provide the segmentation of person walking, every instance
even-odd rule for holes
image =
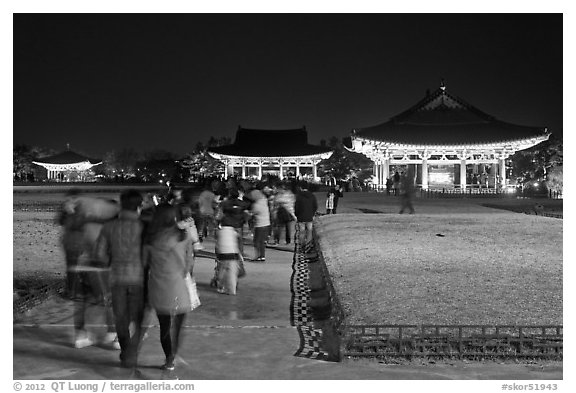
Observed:
[[[103,227],[96,245],[96,254],[101,262],[110,267],[110,281],[112,297],[112,302],[118,338],[121,350],[120,357],[122,367],[131,368],[137,368],[138,349],[141,337],[141,327],[144,310],[144,271],[142,261],[142,243],[144,224],[139,216],[143,201],[141,194],[136,190],[127,190],[122,193],[120,197],[121,210],[117,219],[106,223]]]
[[[268,206],[268,200],[262,192],[258,190],[253,190],[250,194],[253,199],[250,211],[253,217],[254,233],[254,242],[255,256],[254,260],[260,262],[265,262],[266,241],[270,231],[270,212]]]
[[[285,239],[286,245],[290,245],[294,237],[296,218],[294,209],[296,197],[287,183],[282,183],[278,189],[273,202],[273,209],[271,213],[272,218],[275,224],[273,238],[275,242],[279,244],[283,230],[285,233]]]
[[[337,212],[339,201],[339,199],[343,197],[343,188],[339,185],[337,184],[335,187],[334,201],[332,214],[336,214]]]
[[[207,183],[205,189],[200,194],[198,198],[199,219],[197,224],[198,232],[201,241],[207,237],[209,233],[214,234],[214,221],[216,202],[216,196],[212,189],[211,183]]]
[[[171,371],[175,369],[175,360],[179,346],[181,328],[187,314],[200,305],[193,276],[194,254],[199,245],[197,233],[195,237],[190,231],[196,231],[194,226],[183,229],[178,228],[178,208],[168,205],[159,205],[154,215],[148,231],[143,249],[143,266],[149,268],[148,285],[148,300],[152,308],[156,311],[160,327],[160,340],[165,356],[165,363],[160,367],[164,370]]]
[[[400,187],[400,183],[401,177],[400,173],[397,171],[395,171],[395,172],[392,179],[393,179],[393,190],[394,196],[398,196],[398,191]]]
[[[117,338],[111,302],[111,297],[107,270],[98,265],[94,252],[96,243],[104,222],[113,218],[118,214],[119,209],[117,203],[104,199],[82,196],[78,190],[74,189],[69,191],[58,215],[57,222],[63,226],[62,244],[64,249],[66,261],[66,288],[67,294],[74,302],[74,348],[82,348],[95,344],[95,336],[87,331],[85,321],[87,310],[90,303],[103,305],[107,329],[101,343],[114,349],[120,349]]]
[[[221,226],[216,233],[216,243],[215,247],[216,261],[215,276],[213,282],[217,289],[217,292],[221,294],[233,295],[237,295],[238,279],[246,274],[243,268],[242,256],[239,249],[239,238],[238,233],[235,228],[228,226]]]
[[[386,184],[386,195],[389,196],[390,196],[392,188],[394,184],[392,178],[387,178],[386,181],[385,186]]]
[[[334,209],[335,189],[334,187],[331,187],[327,194],[326,201],[325,206],[326,204],[326,215],[332,214]]]
[[[331,188],[327,194],[326,205],[326,214],[336,214],[339,198],[343,196],[342,191],[341,193],[340,188],[337,184],[336,186],[332,187]]]
[[[307,182],[301,182],[299,185],[299,190],[296,196],[295,205],[295,214],[300,235],[300,241],[303,247],[312,241],[312,234],[313,220],[318,208],[317,200],[314,194],[309,191]]]
[[[403,214],[406,209],[408,209],[410,214],[414,214],[415,212],[412,202],[413,197],[415,192],[414,181],[413,177],[409,173],[405,173],[401,176],[400,183],[401,207],[399,214]]]
[[[244,255],[243,250],[243,229],[246,222],[246,217],[251,204],[244,200],[237,188],[233,187],[228,190],[228,195],[220,204],[222,215],[220,222],[221,227],[228,226],[233,228],[237,231],[239,240],[238,247],[241,254]]]

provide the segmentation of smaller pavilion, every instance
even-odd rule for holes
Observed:
[[[87,178],[87,171],[93,167],[102,163],[102,161],[100,160],[89,158],[75,152],[69,150],[69,149],[58,154],[33,161],[33,163],[47,169],[47,177],[48,181],[60,181],[64,182],[71,181],[85,181]]]
[[[229,145],[208,148],[208,152],[213,158],[223,161],[225,168],[225,177],[238,173],[242,178],[253,177],[261,180],[264,174],[269,174],[284,178],[291,172],[297,177],[304,176],[312,176],[314,180],[318,181],[317,170],[317,165],[321,160],[329,158],[332,154],[332,150],[327,147],[308,144],[308,137],[306,128],[283,130],[268,130],[243,128],[239,126],[234,143]]]

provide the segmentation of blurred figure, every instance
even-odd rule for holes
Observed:
[[[249,203],[244,200],[238,189],[233,187],[229,189],[228,195],[220,204],[220,208],[222,213],[222,217],[219,224],[223,227],[226,226],[234,228],[238,234],[239,239],[238,244],[239,251],[243,256],[243,228],[246,222],[246,218],[248,214],[249,207]]]
[[[415,212],[412,202],[413,197],[415,192],[414,182],[413,177],[408,174],[409,173],[404,173],[401,177],[400,184],[401,206],[399,214],[403,214],[405,209],[409,209],[409,214],[414,214]]]
[[[215,223],[214,219],[215,215],[215,209],[217,205],[216,200],[216,196],[212,189],[211,183],[207,183],[205,189],[200,194],[198,198],[199,214],[199,218],[197,223],[198,233],[201,241],[207,237],[210,232],[214,235],[215,227]]]
[[[391,193],[392,188],[394,183],[392,179],[391,178],[387,178],[386,181],[386,194],[388,197]]]
[[[144,224],[139,217],[143,199],[139,192],[135,190],[127,190],[120,195],[121,209],[118,218],[104,225],[97,242],[97,254],[100,260],[110,267],[110,280],[112,292],[112,303],[116,324],[116,328],[121,349],[120,359],[122,367],[136,369],[144,307],[144,271],[142,261],[142,240],[144,228]]]
[[[335,186],[330,188],[329,192],[327,193],[326,206],[326,214],[336,214],[339,198],[343,196],[339,186],[337,185]]]
[[[112,311],[110,289],[108,283],[108,274],[107,270],[98,265],[94,252],[96,242],[104,222],[113,218],[118,214],[119,209],[116,202],[107,200],[80,195],[79,190],[73,189],[68,192],[57,219],[58,223],[63,226],[62,244],[64,249],[66,261],[66,288],[68,296],[74,301],[74,326],[75,330],[74,339],[74,346],[79,349],[96,343],[93,335],[88,333],[85,327],[85,318],[88,304],[102,304],[105,308],[105,318],[107,326],[107,332],[102,340],[103,344],[108,345],[115,349],[119,349]]]
[[[301,182],[299,186],[300,190],[296,196],[295,207],[295,214],[300,235],[300,241],[303,247],[311,243],[313,239],[312,234],[313,220],[318,208],[317,200],[313,193],[308,190],[308,184],[305,182]]]
[[[393,184],[394,196],[397,196],[398,194],[398,190],[400,186],[400,175],[398,171],[396,171],[393,176]]]
[[[255,189],[250,194],[253,201],[250,210],[253,217],[254,233],[254,242],[255,256],[254,260],[260,262],[265,262],[266,241],[270,231],[270,212],[268,206],[268,201],[264,194],[259,190]]]
[[[242,256],[239,249],[239,240],[238,233],[235,228],[228,226],[222,226],[216,233],[216,245],[215,249],[216,255],[216,277],[215,284],[217,288],[217,292],[222,294],[235,295],[237,294],[238,279],[241,275],[241,269],[240,267]]]
[[[271,215],[274,222],[274,231],[273,238],[275,243],[279,244],[283,230],[285,233],[285,241],[287,245],[291,244],[294,236],[296,217],[294,209],[296,198],[294,194],[287,183],[282,183],[278,189],[276,196],[274,198],[273,208]]]
[[[177,214],[177,226],[183,230],[187,230],[194,240],[194,244],[198,244],[201,249],[199,237],[194,216],[198,209],[197,203],[193,201],[193,189],[186,189],[183,193],[180,202],[174,204]]]
[[[178,224],[178,209],[169,205],[159,205],[156,211],[149,229],[146,243],[143,250],[143,260],[144,266],[149,267],[148,293],[150,304],[156,311],[160,326],[160,340],[166,359],[161,369],[171,371],[175,369],[175,359],[179,346],[181,327],[187,313],[200,305],[193,276],[194,256],[195,250],[199,243],[197,232],[194,239],[192,232],[196,229],[179,229]]]
[[[339,205],[339,199],[343,197],[343,190],[341,186],[337,184],[335,187],[335,193],[334,200],[334,204],[332,213],[335,214],[337,213],[338,203]]]
[[[167,200],[168,204],[173,205],[177,205],[182,203],[183,201],[183,192],[185,191],[180,188],[176,187],[171,187],[167,197]]]
[[[353,192],[358,192],[362,191],[362,186],[361,188],[360,182],[354,175],[351,180],[351,185]]]

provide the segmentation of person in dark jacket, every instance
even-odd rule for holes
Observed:
[[[308,184],[305,182],[301,182],[299,186],[299,191],[297,194],[295,204],[295,213],[297,220],[297,224],[300,235],[300,240],[303,245],[312,241],[312,228],[313,220],[318,208],[318,204],[315,195],[308,190]]]
[[[414,214],[415,212],[412,202],[413,197],[415,192],[414,181],[412,174],[404,173],[401,177],[400,183],[401,197],[401,209],[399,214],[403,214],[404,210],[408,209],[410,214]]]
[[[342,187],[340,185],[336,185],[334,188],[335,193],[334,191],[333,205],[332,214],[336,214],[338,212],[337,211],[339,200],[343,195]]]
[[[220,222],[220,227],[228,226],[234,228],[238,234],[239,238],[239,244],[238,244],[240,253],[243,254],[243,230],[250,207],[250,203],[244,200],[237,188],[234,187],[229,189],[228,195],[225,200],[221,202],[220,206],[223,216]]]
[[[112,296],[112,306],[115,318],[116,328],[121,351],[120,358],[122,367],[135,369],[137,365],[138,349],[141,336],[141,328],[144,310],[144,286],[145,280],[142,259],[142,243],[144,224],[139,216],[143,198],[137,190],[127,190],[120,195],[121,209],[118,218],[105,224],[96,243],[96,254],[99,260],[110,267],[110,280]]]

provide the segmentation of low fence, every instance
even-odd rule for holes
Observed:
[[[63,294],[65,290],[65,279],[54,279],[44,283],[40,283],[36,286],[28,287],[24,289],[16,290],[14,294],[13,307],[13,316],[16,316],[30,310],[43,302],[52,296],[58,294]]]
[[[431,188],[427,189],[417,188],[417,195],[424,198],[460,198],[464,197],[479,198],[515,198],[519,197],[530,198],[539,198],[562,199],[564,195],[560,192],[551,190],[543,190],[541,191],[529,189],[519,190],[521,189],[508,189],[471,187],[461,188],[456,188],[449,187],[445,188]],[[394,189],[387,190],[384,185],[372,185],[366,189],[369,191],[383,192],[392,195],[399,195],[400,190]]]
[[[38,212],[56,212],[60,211],[61,203],[56,202],[52,201],[14,201],[13,206],[13,211]]]
[[[429,198],[487,198],[485,197],[492,198],[496,197],[501,198],[538,198],[561,199],[563,198],[563,194],[556,191],[550,190],[543,192],[536,192],[529,190],[515,190],[507,192],[499,189],[489,188],[468,188],[464,189],[456,188],[446,188],[444,189],[429,189],[427,190],[419,189],[418,194],[419,192],[420,197]]]
[[[471,359],[500,358],[541,358],[561,360],[563,349],[563,326],[515,326],[493,325],[351,325],[346,327],[345,339],[343,351],[343,356],[362,357],[384,356],[395,357],[430,356],[466,358]]]

